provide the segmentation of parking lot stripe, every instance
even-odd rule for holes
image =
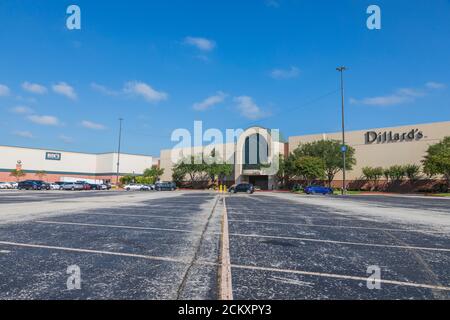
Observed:
[[[160,219],[181,220],[198,221],[202,221],[201,219],[197,218],[186,217],[172,216],[149,215],[137,214],[125,214],[105,213],[96,213],[98,212],[92,213],[88,212],[90,213],[85,212],[87,213],[78,213],[81,215],[95,215],[116,216],[122,216],[137,217],[149,219],[154,218]]]
[[[248,223],[268,224],[275,225],[288,225],[301,226],[316,227],[331,228],[354,229],[372,230],[389,231],[412,232],[416,232],[439,233],[447,233],[444,231],[430,231],[415,229],[405,229],[383,228],[369,227],[351,226],[329,225],[314,224],[296,223],[269,221],[262,220],[260,221],[252,220],[248,220],[230,219],[229,222]]]
[[[46,249],[53,250],[74,252],[83,253],[97,254],[117,256],[137,258],[152,260],[171,262],[182,263],[186,264],[190,262],[183,259],[164,257],[152,256],[146,255],[116,252],[97,250],[85,249],[64,247],[43,245],[35,244],[31,244],[11,242],[0,241],[0,245],[1,245],[30,248],[41,249]]]
[[[268,267],[264,267],[241,265],[234,265],[233,263],[232,268],[241,269],[252,270],[273,272],[286,273],[303,275],[310,276],[322,277],[339,279],[346,280],[354,280],[367,282],[368,278],[367,277],[351,276],[335,274],[314,272],[304,271],[300,270],[282,269],[272,268]],[[450,291],[450,287],[425,284],[414,283],[401,281],[389,280],[380,279],[380,283],[421,288],[436,290]]]
[[[306,238],[290,237],[276,236],[267,235],[249,234],[244,234],[230,233],[230,236],[240,237],[261,238],[277,239],[298,241],[313,242],[328,243],[350,245],[362,246],[377,247],[392,248],[414,250],[431,251],[450,252],[450,248],[435,248],[425,247],[409,246],[391,245],[379,244],[367,243],[351,242],[331,240],[318,239]]]
[[[231,273],[231,268],[229,246],[229,242],[228,221],[226,203],[226,196],[223,196],[223,207],[222,226],[221,249],[220,272],[220,289],[219,300],[233,300],[232,282]]]
[[[145,230],[167,231],[170,232],[191,233],[200,233],[200,232],[188,230],[177,229],[161,228],[143,227],[119,225],[108,225],[100,224],[80,223],[70,222],[48,221],[44,221],[40,220],[38,221],[33,221],[36,223],[48,224],[63,225],[85,226],[90,227],[98,227],[111,228],[124,229]]]

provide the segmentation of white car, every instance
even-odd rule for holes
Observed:
[[[0,182],[0,189],[12,189],[13,187],[11,183],[5,182]]]
[[[60,184],[52,183],[50,185],[50,190],[62,190],[62,186]]]
[[[141,184],[129,184],[124,186],[124,189],[128,191],[138,191],[149,190],[149,187],[145,185]]]

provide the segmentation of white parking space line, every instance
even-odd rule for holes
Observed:
[[[252,266],[240,265],[236,265],[232,264],[231,268],[251,270],[262,271],[296,274],[310,276],[332,278],[346,280],[351,280],[362,281],[367,282],[368,278],[363,277],[342,275],[329,273],[324,273],[304,271],[298,270],[282,269],[263,267]],[[439,290],[450,291],[450,287],[444,286],[440,286],[407,282],[402,281],[388,280],[381,279],[379,283],[382,283],[403,286],[423,288],[435,290]]]
[[[311,242],[330,243],[337,244],[361,246],[392,248],[412,250],[433,251],[450,252],[450,248],[436,248],[424,247],[410,246],[392,245],[368,243],[342,241],[318,239],[307,238],[289,237],[267,235],[249,234],[229,233],[229,236],[255,238],[263,238],[276,239],[300,241]],[[179,229],[161,228],[144,227],[120,225],[93,224],[87,223],[61,222],[55,221],[35,221],[35,223],[62,225],[84,226],[91,227],[118,228],[116,229],[145,230],[149,230],[173,232],[186,233],[199,234],[199,232],[195,231]]]
[[[185,264],[189,264],[190,262],[184,259],[168,257],[164,257],[127,253],[88,249],[64,247],[34,244],[0,241],[0,245],[16,247],[39,249],[43,249],[59,251],[105,255],[152,260]],[[295,274],[319,277],[323,277],[347,280],[367,281],[367,278],[355,276],[313,272],[299,270],[281,269],[266,267],[262,267],[233,264],[232,263],[231,268],[259,271],[263,271]],[[385,280],[381,279],[380,282],[383,283],[403,286],[425,288],[430,289],[450,291],[450,287],[430,285],[391,280]],[[217,262],[199,261],[195,264],[202,265],[217,266]]]
[[[157,219],[179,220],[199,221],[203,221],[199,218],[184,217],[174,216],[165,216],[157,215],[129,214],[125,214],[105,213],[96,213],[98,212],[92,213],[86,212],[82,212],[78,214],[81,215],[94,215],[115,216],[121,216],[138,217],[148,219],[156,218]]]
[[[257,210],[261,213],[256,213],[234,212],[239,208],[233,207],[233,211],[229,212],[229,216],[236,215],[261,216],[271,217],[282,218],[290,218],[311,219],[336,220],[346,220],[350,221],[356,219],[353,217],[341,217],[343,216],[335,217],[330,217],[310,216],[306,216],[300,213],[288,213],[276,214],[264,212],[264,210],[263,209]],[[249,210],[247,209],[242,209],[242,211]]]
[[[189,230],[177,229],[163,228],[141,227],[136,226],[116,225],[95,224],[85,223],[64,222],[52,221],[46,221],[41,220],[33,222],[37,223],[45,224],[62,225],[85,226],[90,227],[115,228],[120,229],[146,230],[151,230],[162,231],[173,232],[188,233],[199,234],[200,232],[193,231]]]
[[[367,243],[353,242],[341,241],[329,240],[306,238],[290,237],[276,236],[266,235],[250,234],[246,234],[230,233],[230,236],[233,237],[262,238],[275,239],[289,240],[311,242],[327,243],[349,245],[374,247],[391,248],[404,249],[411,250],[434,251],[446,252],[450,252],[450,248],[437,248],[423,247],[409,246],[391,245],[379,244]]]
[[[335,228],[342,229],[355,229],[370,230],[391,231],[410,232],[443,233],[447,233],[444,231],[441,232],[437,231],[429,231],[418,229],[413,229],[385,228],[369,227],[351,226],[329,225],[314,224],[298,223],[279,222],[262,220],[258,221],[254,220],[249,220],[229,219],[230,222],[247,223],[263,224],[280,225],[306,226],[311,227]]]
[[[96,254],[118,256],[125,257],[140,258],[144,259],[161,261],[172,262],[187,264],[189,262],[185,260],[177,258],[165,257],[153,256],[127,253],[106,251],[98,250],[85,249],[64,247],[43,245],[11,242],[0,241],[0,245],[19,247],[41,249],[45,249],[70,252],[85,253]]]

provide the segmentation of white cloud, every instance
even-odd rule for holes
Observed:
[[[204,38],[198,37],[187,37],[184,39],[184,43],[195,47],[200,50],[205,51],[212,51],[216,46],[215,41]]]
[[[204,111],[215,105],[222,103],[226,99],[227,95],[224,93],[220,91],[219,91],[214,95],[209,97],[202,101],[203,102],[195,103],[193,106],[194,109],[198,111]]]
[[[11,92],[8,86],[1,84],[0,85],[0,96],[8,96],[10,93]]]
[[[16,114],[32,114],[34,111],[30,108],[26,106],[17,106],[13,108],[12,107],[11,112],[12,112]]]
[[[60,125],[60,122],[58,118],[53,116],[43,115],[30,115],[26,118],[35,124],[52,126],[56,126]]]
[[[68,84],[64,82],[61,82],[52,86],[53,91],[57,93],[65,96],[69,98],[74,100],[77,99],[77,95],[73,87]]]
[[[429,89],[442,89],[446,88],[446,84],[442,83],[440,83],[431,81],[426,83],[426,87]]]
[[[354,104],[358,104],[374,106],[391,106],[398,105],[415,102],[417,99],[425,97],[430,93],[430,90],[446,88],[444,84],[433,82],[427,82],[425,86],[420,89],[410,88],[406,88],[398,89],[395,93],[388,95],[382,96],[370,97],[359,99],[351,98],[350,103]]]
[[[62,141],[67,144],[69,144],[73,142],[73,138],[69,137],[65,135],[62,134],[57,137]]]
[[[42,94],[40,95],[47,93],[47,89],[45,86],[35,83],[25,82],[22,84],[22,88],[27,91],[31,93],[38,94]]]
[[[105,95],[114,96],[116,96],[120,94],[120,92],[112,90],[111,90],[105,86],[95,83],[91,83],[91,87],[92,89]]]
[[[14,131],[13,134],[19,137],[31,139],[35,137],[34,136],[31,132],[27,131]]]
[[[96,130],[103,130],[107,128],[104,125],[97,123],[86,120],[83,120],[81,123],[82,126],[89,129]]]
[[[280,1],[278,0],[265,0],[265,2],[266,6],[271,7],[277,8],[280,7]]]
[[[272,78],[280,80],[281,79],[289,79],[298,77],[300,73],[300,71],[297,67],[293,66],[292,66],[288,69],[275,69],[271,71],[271,76]]]
[[[257,104],[253,101],[252,97],[246,96],[239,96],[234,99],[237,104],[238,104],[237,107],[241,114],[243,116],[247,118],[253,120],[257,120],[267,115],[256,105]]]
[[[134,81],[126,83],[123,91],[127,94],[143,97],[146,101],[151,102],[157,102],[167,100],[168,94],[164,92],[155,90],[149,85],[145,83],[141,82]]]

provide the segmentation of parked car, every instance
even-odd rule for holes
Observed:
[[[90,190],[92,189],[90,184],[84,181],[77,181],[76,183],[83,185],[83,190]]]
[[[0,182],[0,189],[12,189],[13,187],[11,183],[7,182]]]
[[[129,184],[124,186],[124,189],[128,191],[147,191],[151,189],[147,186],[142,184]]]
[[[18,185],[18,189],[21,190],[23,189],[28,190],[48,190],[50,189],[50,185],[47,183],[43,181],[39,180],[24,180],[26,181],[19,182]]]
[[[10,183],[12,187],[12,189],[17,189],[18,185],[18,183],[16,182],[10,182]]]
[[[62,189],[62,185],[60,184],[54,183],[50,183],[50,190],[60,190]]]
[[[321,194],[325,195],[329,194],[333,194],[333,189],[328,187],[320,186],[309,186],[304,188],[304,192],[307,194]]]
[[[102,190],[102,185],[100,184],[89,184],[92,191],[93,190]]]
[[[62,190],[69,190],[73,191],[78,190],[76,191],[84,190],[84,185],[82,183],[72,182],[67,182],[62,185]]]
[[[244,192],[248,194],[253,194],[255,190],[253,184],[247,183],[241,183],[243,184],[233,185],[234,186],[230,187],[229,192],[235,193]]]
[[[157,182],[155,185],[155,190],[158,191],[175,191],[177,188],[175,183],[173,182]]]

